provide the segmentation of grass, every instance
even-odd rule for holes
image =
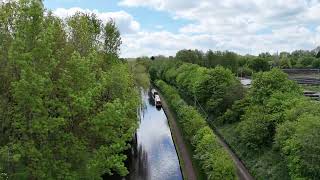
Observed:
[[[244,146],[239,145],[238,137],[235,131],[238,123],[229,124],[218,127],[219,132],[223,135],[225,139],[229,144],[235,152],[244,163],[254,178],[263,180],[266,179],[274,179],[289,180],[290,178],[286,164],[284,160],[278,151],[276,151],[269,147],[267,147],[262,150],[258,152],[249,150]]]

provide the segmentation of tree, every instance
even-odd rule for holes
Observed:
[[[115,21],[111,19],[107,23],[104,27],[104,34],[105,38],[104,45],[104,50],[107,55],[111,55],[117,57],[118,57],[120,49],[120,46],[122,43],[119,30],[118,29],[116,26]]]
[[[289,121],[280,126],[277,130],[277,140],[280,145],[281,143],[281,150],[288,162],[288,167],[290,171],[290,174],[293,179],[297,178],[316,179],[320,179],[320,158],[319,154],[320,134],[319,135],[320,128],[320,124],[319,117],[312,115],[304,114],[306,115],[301,116],[297,121],[293,122]]]
[[[268,145],[271,141],[272,143],[272,129],[271,131],[272,125],[270,119],[270,115],[269,115],[264,111],[264,107],[262,106],[256,105],[258,106],[250,106],[246,111],[243,117],[243,121],[241,121],[236,130],[239,135],[239,139],[248,149],[257,151],[258,150],[262,147]]]
[[[314,61],[318,60],[314,57],[312,56],[302,56],[304,57],[300,57],[298,60],[296,67],[303,68],[308,68],[312,66],[313,62]]]
[[[137,109],[139,105],[139,96],[135,87],[133,77],[126,63],[109,63],[107,69],[104,57],[105,53],[102,49],[99,42],[104,39],[100,27],[100,21],[96,16],[79,13],[69,18],[66,25],[63,20],[46,11],[41,0],[22,0],[0,4],[0,78],[1,82],[0,93],[0,172],[5,174],[10,179],[98,179],[105,173],[109,174],[116,173],[125,176],[128,172],[124,165],[125,156],[124,151],[129,148],[128,144],[137,127]]]
[[[195,95],[197,99],[201,104],[204,107],[215,117],[219,116],[223,112],[232,105],[234,101],[240,99],[242,96],[241,90],[243,86],[238,86],[240,83],[232,73],[231,70],[224,68],[218,65],[216,68],[204,71],[202,76],[198,76],[190,75],[192,77],[198,77],[197,81],[194,83]],[[233,94],[234,87],[237,87],[237,89],[241,93],[237,95]]]
[[[317,55],[316,53],[316,58],[320,58],[320,51],[318,51]]]
[[[319,58],[314,60],[313,59],[312,66],[314,68],[320,68],[320,59]]]
[[[190,49],[191,50],[183,49],[185,50],[181,50],[176,53],[176,59],[184,62],[195,63],[199,62],[198,56],[196,52]]]
[[[291,62],[289,58],[288,59],[286,55],[284,58],[283,56],[280,60],[280,68],[292,68],[292,66]]]
[[[275,134],[275,130],[278,125],[286,121],[285,115],[287,110],[294,108],[300,101],[304,101],[301,90],[297,84],[289,79],[285,73],[278,69],[273,69],[268,72],[262,72],[255,74],[252,86],[247,97],[249,102],[241,119],[242,120],[237,127],[237,133],[239,134],[241,143],[248,147],[250,150],[258,150],[264,147],[270,146],[273,141],[273,138]]]
[[[283,72],[279,69],[274,68],[271,71],[262,73],[262,72],[256,74],[253,79],[252,86],[249,92],[253,103],[262,104],[264,103],[264,101],[268,100],[273,93],[278,92],[290,92],[294,94],[302,94],[301,90],[298,85],[294,82],[288,79],[288,75]]]
[[[75,50],[79,52],[81,56],[85,56],[89,54],[91,50],[98,47],[99,45],[99,41],[101,29],[101,20],[99,20],[95,14],[89,14],[78,12],[76,14],[71,17],[70,16],[67,20],[68,25],[70,28],[70,32],[71,30],[69,41],[73,50]]]
[[[270,69],[270,66],[267,59],[259,57],[257,58],[255,58],[251,61],[250,62],[249,67],[255,71],[257,72],[262,71],[266,71]]]

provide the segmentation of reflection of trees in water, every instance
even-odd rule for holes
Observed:
[[[144,97],[142,97],[142,103],[140,107],[140,111],[139,114],[140,116],[139,120],[141,123],[141,121],[144,117],[147,111],[147,105],[144,100],[146,98]],[[146,95],[146,91],[143,91],[142,89],[141,94],[144,96]]]
[[[125,153],[128,157],[128,158],[125,162],[126,167],[128,168],[129,174],[125,177],[124,178],[119,176],[120,175],[114,174],[113,176],[109,176],[105,175],[103,177],[102,175],[103,179],[110,180],[146,180],[150,179],[150,164],[148,161],[148,155],[141,145],[138,145],[137,134],[138,133],[135,133],[131,143],[131,148],[126,151]],[[141,121],[147,113],[148,108],[146,103],[145,98],[148,98],[149,104],[153,106],[154,106],[154,102],[152,97],[151,96],[151,91],[141,91],[142,95],[145,96],[149,96],[147,97],[142,97],[142,103],[139,109],[138,108],[139,113],[138,117],[141,124]]]
[[[126,153],[128,157],[128,158],[125,163],[127,168],[128,168],[129,174],[125,177],[121,177],[115,173],[115,174],[111,176],[107,175],[102,176],[103,179],[108,180],[146,180],[150,179],[150,172],[149,167],[150,165],[148,161],[148,155],[141,145],[138,145],[137,136],[136,132],[131,143],[131,147]]]
[[[146,113],[147,109],[146,105],[144,104],[143,103],[140,107],[139,116],[140,114],[139,121],[141,124],[141,121],[144,117]]]
[[[149,90],[148,93],[148,99],[149,105],[154,106],[155,106],[155,104],[154,99],[153,99],[151,90]]]
[[[144,180],[150,179],[149,167],[148,156],[147,152],[145,151],[141,145],[138,145],[137,140],[137,136],[135,135],[134,143],[133,144],[132,148],[132,152],[130,160],[130,164],[129,168],[130,174],[130,180],[135,180],[139,179]]]
[[[139,146],[135,155],[135,157],[132,162],[132,166],[130,178],[131,180],[135,180],[139,179],[144,180],[150,179],[149,167],[148,156],[147,152],[145,151],[144,150],[142,146]]]

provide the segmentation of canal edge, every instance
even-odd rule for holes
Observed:
[[[170,130],[171,134],[174,144],[178,157],[181,171],[182,173],[183,179],[188,180],[197,180],[196,172],[194,167],[193,165],[192,156],[189,152],[180,128],[177,123],[174,115],[169,108],[169,107],[164,98],[159,90],[158,90],[162,103],[162,107],[167,117]]]

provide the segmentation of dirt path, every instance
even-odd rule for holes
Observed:
[[[179,128],[173,114],[170,110],[163,96],[160,94],[163,109],[168,119],[169,124],[171,131],[172,136],[175,144],[176,150],[178,151],[178,155],[180,163],[181,168],[182,170],[183,176],[185,180],[195,180],[197,179],[194,167],[193,166],[191,158],[193,156],[188,152],[187,147],[184,141],[182,133]]]
[[[218,139],[220,143],[227,151],[232,158],[236,166],[237,170],[238,179],[241,180],[254,180],[254,179],[250,174],[247,169],[242,162],[237,156],[231,149],[229,146],[222,137],[220,133],[216,130],[215,129],[215,133],[218,138]]]

